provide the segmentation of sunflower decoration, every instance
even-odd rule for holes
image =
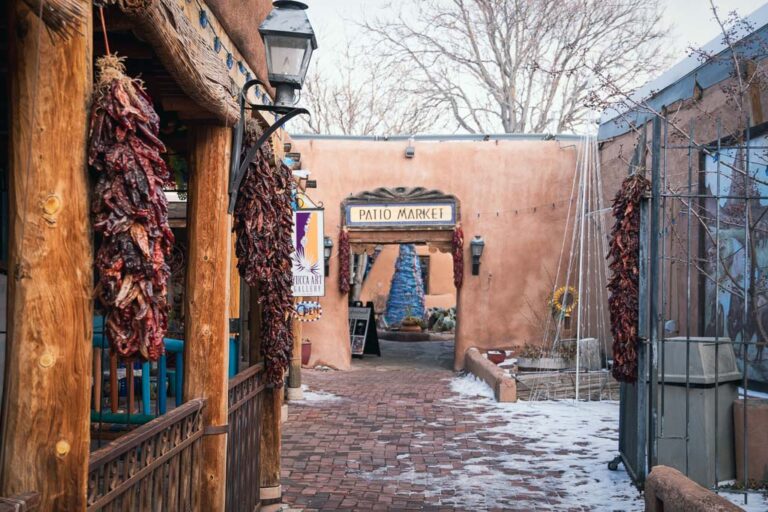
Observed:
[[[555,291],[549,303],[554,315],[563,316],[566,318],[570,317],[578,302],[578,291],[572,286],[563,286]]]

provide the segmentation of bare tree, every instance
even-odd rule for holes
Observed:
[[[387,62],[408,67],[411,72],[403,76],[403,87],[424,101],[436,104],[446,111],[458,128],[472,133],[502,130],[509,133],[575,130],[589,120],[587,103],[596,68],[624,89],[636,86],[653,71],[667,64],[663,46],[666,33],[660,22],[662,11],[657,0],[420,0],[402,7],[395,19],[367,21],[363,25],[374,38],[372,48],[380,51]]]
[[[434,104],[406,94],[402,87],[402,69],[395,65],[382,65],[376,62],[360,48],[348,42],[338,65],[326,66],[316,61],[302,91],[303,101],[312,114],[311,119],[306,119],[299,129],[299,133],[357,135],[409,135],[433,129],[439,114]]]

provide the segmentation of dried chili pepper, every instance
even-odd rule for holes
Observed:
[[[98,172],[92,203],[94,229],[103,236],[95,258],[98,274],[97,295],[106,310],[106,333],[112,347],[120,356],[129,357],[139,355],[145,359],[156,360],[164,353],[163,338],[168,327],[167,282],[171,272],[165,260],[170,254],[174,240],[167,218],[167,200],[162,187],[174,185],[171,176],[161,155],[166,150],[159,138],[159,117],[140,81],[127,77],[121,60],[113,55],[98,59],[99,76],[90,121],[88,163]]]
[[[342,228],[339,237],[339,289],[342,294],[347,294],[350,290],[350,251],[349,234],[346,228]]]
[[[233,230],[237,236],[236,253],[240,275],[251,286],[259,286],[261,292],[259,301],[262,306],[262,336],[261,351],[265,362],[267,382],[280,387],[291,357],[293,338],[291,327],[291,316],[293,309],[291,255],[293,251],[293,211],[291,207],[292,172],[284,165],[273,171],[270,161],[274,158],[269,144],[264,144],[257,153],[256,158],[250,163],[240,186],[235,206]],[[241,159],[256,142],[259,134],[253,126],[246,131]]]
[[[463,249],[464,247],[464,236],[463,231],[460,225],[457,225],[454,230],[452,242],[453,269],[454,277],[454,282],[456,289],[460,289],[463,283],[464,261]]]
[[[624,180],[614,200],[612,209],[615,222],[610,235],[609,250],[607,257],[612,259],[609,265],[611,275],[607,287],[610,293],[608,301],[613,339],[613,375],[618,381],[636,382],[638,370],[637,351],[638,339],[639,297],[640,201],[650,186],[649,180],[639,174],[634,174]]]

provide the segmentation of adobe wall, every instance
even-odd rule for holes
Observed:
[[[348,332],[348,297],[338,292],[338,236],[341,225],[340,204],[349,195],[382,187],[424,187],[455,195],[460,202],[465,244],[464,284],[458,295],[459,322],[456,340],[456,368],[463,367],[465,351],[471,346],[491,348],[539,342],[540,332],[530,321],[530,306],[546,312],[546,300],[551,288],[564,235],[567,204],[576,167],[577,142],[570,140],[549,140],[415,142],[415,159],[405,159],[406,141],[384,141],[325,139],[294,139],[293,150],[301,153],[302,167],[311,171],[319,186],[309,191],[312,199],[325,205],[325,233],[335,241],[325,297],[321,299],[324,312],[321,321],[304,325],[303,336],[313,343],[310,365],[322,364],[348,370],[351,360]],[[486,243],[479,276],[472,276],[468,241],[475,235],[482,235]]]

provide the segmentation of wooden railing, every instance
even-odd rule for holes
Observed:
[[[41,498],[39,494],[35,492],[26,493],[7,498],[0,497],[0,512],[37,512],[39,509]]]
[[[89,469],[87,511],[95,511],[105,509],[112,511],[186,510],[198,510],[200,500],[199,491],[201,452],[201,440],[203,433],[202,409],[205,401],[200,398],[185,403],[170,412],[143,425],[91,454]]]
[[[229,433],[227,445],[227,473],[226,512],[252,512],[260,506],[260,473],[260,445],[261,399],[264,388],[263,376],[264,372],[263,363],[248,368],[229,381],[229,409],[228,413]]]

